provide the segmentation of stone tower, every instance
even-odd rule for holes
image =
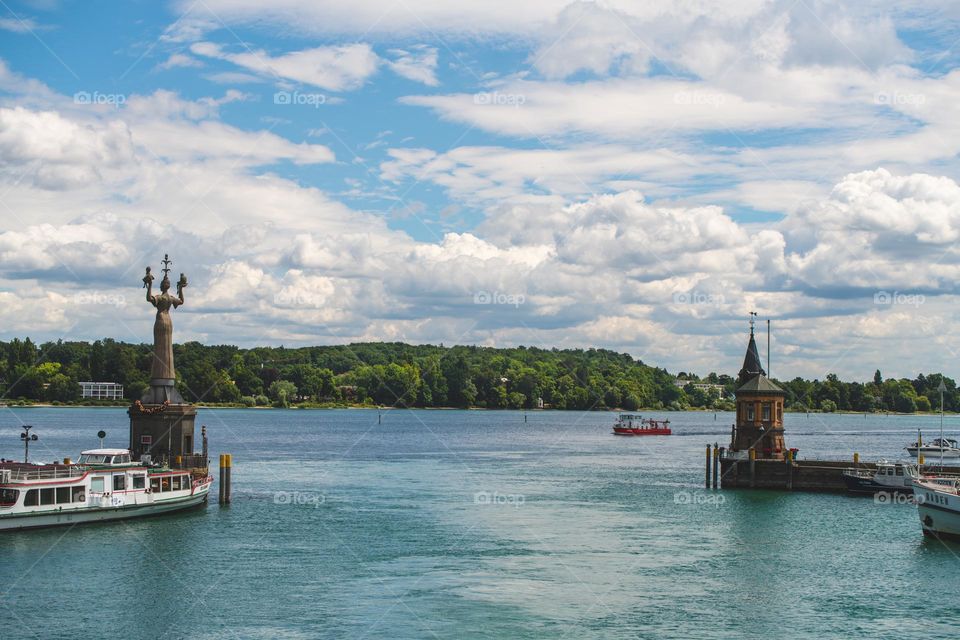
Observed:
[[[786,392],[768,379],[762,366],[754,335],[754,322],[751,316],[749,341],[742,368],[739,373],[736,395],[736,422],[734,426],[730,451],[740,457],[746,456],[751,448],[755,449],[757,459],[784,459],[785,451],[783,420],[783,411]]]

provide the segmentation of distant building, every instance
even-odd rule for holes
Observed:
[[[124,398],[124,386],[119,384],[110,382],[80,382],[81,392],[81,398],[85,399],[106,400],[120,400]]]
[[[701,383],[683,379],[677,379],[674,381],[674,385],[682,389],[689,384],[693,386],[693,388],[701,390],[709,394],[714,391],[720,399],[724,398],[725,389],[724,385],[707,383]]]

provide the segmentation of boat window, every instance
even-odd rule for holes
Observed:
[[[85,502],[85,498],[84,487],[80,486],[72,487],[72,502]]]
[[[171,490],[181,490],[181,476],[177,475],[172,477],[172,481]]]
[[[104,493],[104,477],[99,476],[91,478],[91,486],[90,490],[94,493]]]
[[[39,491],[36,489],[32,489],[27,491],[24,501],[24,506],[37,506],[39,503],[38,496],[39,498]]]
[[[53,488],[49,488],[45,489],[40,489],[40,505],[51,505],[55,503],[55,492]]]
[[[145,475],[133,475],[133,489],[144,489],[146,485],[145,479]]]
[[[151,478],[150,483],[151,491],[155,492],[159,492],[161,490],[160,485],[160,478]]]
[[[161,480],[161,490],[164,491],[170,491],[170,478],[168,477],[163,477]]]
[[[898,466],[896,469],[896,475],[901,476],[903,475],[903,468]]]
[[[18,490],[4,488],[6,489],[0,489],[0,506],[6,507],[13,506],[16,504],[19,494]]]
[[[126,476],[122,474],[118,474],[113,476],[113,490],[116,491],[124,490],[126,487]]]
[[[70,487],[57,487],[56,490],[56,504],[69,504],[71,501],[71,494]]]

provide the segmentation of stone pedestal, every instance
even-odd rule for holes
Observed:
[[[188,461],[194,455],[196,407],[185,403],[173,384],[173,381],[159,380],[160,384],[152,384],[141,400],[134,403],[127,411],[130,418],[130,449],[135,460],[140,460],[143,455],[149,455],[152,461],[176,466],[179,457],[183,465],[198,466]]]

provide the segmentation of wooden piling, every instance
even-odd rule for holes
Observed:
[[[713,448],[713,470],[712,485],[713,489],[718,489],[719,465],[719,447],[718,443],[714,443]]]
[[[785,460],[786,474],[786,489],[791,492],[793,488],[793,475],[792,452],[787,451],[784,458]]]
[[[710,444],[706,444],[705,471],[705,488],[708,489],[710,488],[711,471],[711,448]]]
[[[755,485],[756,471],[756,451],[752,446],[749,450],[749,485],[752,489]]]
[[[229,504],[231,501],[231,478],[232,458],[232,454],[220,454],[220,472],[219,495],[219,500],[220,504]]]

